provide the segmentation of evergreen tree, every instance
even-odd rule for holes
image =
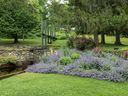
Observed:
[[[34,14],[34,12],[35,12],[33,8],[29,2],[28,0],[0,0],[0,32],[4,35],[11,38],[14,38],[14,43],[17,43],[18,42],[18,38],[20,38],[24,35],[22,34],[26,34],[30,32],[31,32],[32,29],[35,28],[36,24],[37,24],[37,20]]]

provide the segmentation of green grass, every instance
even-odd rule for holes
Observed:
[[[0,39],[0,45],[33,45],[38,46],[36,45],[41,45],[41,38],[38,38],[34,39],[25,39],[24,41],[21,39],[19,39],[19,43],[15,44],[13,43],[13,39]]]
[[[38,38],[34,39],[25,39],[24,41],[20,39],[19,38],[19,43],[14,44],[13,41],[13,39],[0,39],[0,49],[12,50],[16,48],[15,47],[17,48],[17,46],[41,46],[41,38]],[[56,48],[60,48],[61,46],[61,48],[66,47],[66,44],[67,40],[56,40],[55,42],[54,40],[52,44],[48,44],[48,46],[51,46],[56,49]]]
[[[106,36],[106,44],[104,45],[99,44],[99,48],[100,46],[103,50],[107,50],[112,51],[115,49],[113,48],[120,48],[117,50],[127,50],[128,48],[128,38],[121,38],[122,45],[114,45],[115,39],[115,37],[111,36]],[[50,44],[54,47],[57,48],[63,47],[66,47],[67,40],[58,40],[54,42],[52,43],[54,44]],[[99,42],[101,39],[99,35],[99,37]],[[88,36],[91,37],[93,36]]]
[[[117,50],[128,50],[128,38],[121,38],[122,45],[114,45],[115,39],[115,37],[111,36],[106,36],[106,44],[104,45],[99,44],[99,48],[100,47],[104,50],[106,50],[113,51],[115,47],[116,48],[120,48]],[[53,42],[52,46],[55,47],[59,48],[60,47],[66,47],[67,40],[58,40],[54,42]],[[99,36],[99,42],[101,38]]]
[[[35,39],[25,39],[24,41],[20,39],[19,38],[19,42],[15,44],[12,42],[14,42],[13,39],[0,39],[0,50],[11,50],[18,49],[20,47],[26,46],[24,47],[27,48],[34,46],[41,46],[41,38],[37,38]]]
[[[54,44],[51,44],[52,47],[59,48],[61,47],[62,48],[67,46],[67,40],[58,40],[54,42],[52,43]]]
[[[69,76],[60,75],[52,74],[43,74],[29,73],[26,73],[19,75],[6,79],[0,81],[0,96],[128,96],[128,90],[127,92],[128,87],[128,83],[115,83],[106,81],[102,81],[93,79],[84,78]]]
[[[0,39],[0,45],[25,45],[38,46],[40,45],[41,47],[41,41],[42,43],[41,38],[37,38],[35,39],[25,39],[24,41],[21,39],[19,39],[19,42],[15,44],[13,43],[13,39]],[[57,47],[65,47],[66,45],[67,40],[56,40],[58,41],[54,41],[51,45]]]
[[[123,45],[118,46],[114,45],[115,39],[115,37],[111,36],[106,36],[106,44],[104,45],[98,45],[102,48],[104,49],[102,50],[109,50],[110,51],[115,49],[113,48],[119,48],[119,50],[127,50],[128,48],[128,38],[121,38],[121,41]],[[13,45],[13,40],[11,39],[0,39],[0,45],[2,46],[6,45],[21,46],[25,45],[29,46],[27,45],[32,46],[41,46],[41,38],[38,38],[34,39],[25,39],[25,41],[24,41],[20,39],[19,42],[20,43],[14,44]],[[60,48],[66,47],[66,44],[67,40],[59,40],[55,41],[51,44],[49,45],[55,48],[59,48],[62,47]],[[100,42],[100,38],[99,36],[99,40]],[[91,35],[90,37],[92,37]]]
[[[114,46],[115,38],[116,37],[110,36],[106,36],[106,44],[105,45],[101,45],[99,46],[103,48],[103,50],[114,50],[114,48],[119,48],[119,50],[127,50],[128,48],[128,38],[121,38],[121,41],[122,45],[117,45],[119,46],[115,45]],[[99,39],[100,39],[100,38],[99,37]]]

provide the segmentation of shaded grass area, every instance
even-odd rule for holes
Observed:
[[[106,44],[104,45],[100,45],[102,44],[98,45],[104,49],[102,50],[114,50],[114,48],[120,48],[117,50],[127,50],[128,48],[128,38],[121,38],[121,41],[122,45],[114,45],[115,41],[115,37],[113,36],[106,36]],[[100,37],[99,39],[101,39]]]
[[[27,46],[25,45],[30,46],[41,46],[41,38],[37,38],[35,39],[25,39],[24,41],[20,39],[19,38],[19,43],[15,44],[13,44],[13,40],[11,39],[0,39],[0,46]],[[103,48],[103,50],[110,50],[110,51],[115,49],[113,48],[118,48],[118,50],[127,50],[128,48],[128,38],[121,38],[122,45],[118,46],[114,45],[115,39],[115,37],[113,36],[106,36],[106,44],[104,45],[99,44],[99,47]],[[49,44],[47,45],[54,47],[54,48],[58,48],[62,47],[60,48],[66,47],[67,41],[67,39],[63,39],[65,40],[59,40],[55,41],[51,44]],[[100,37],[99,35],[99,42],[101,38]],[[93,36],[88,36],[91,37]]]
[[[101,45],[100,43],[99,47],[100,47],[104,50],[110,51],[114,51],[115,47],[116,48],[118,49],[115,51],[128,50],[128,45],[117,45],[109,44]]]
[[[42,42],[41,39],[42,38],[37,38],[35,39],[25,39],[24,41],[20,39],[19,38],[19,43],[14,44],[13,41],[13,39],[0,39],[0,47],[1,51],[2,49],[7,50],[12,50],[20,46],[24,47],[22,46],[36,47],[36,46],[41,47]],[[53,41],[53,43],[51,44],[47,44],[47,45],[52,47],[56,49],[57,48],[61,48],[66,47],[67,40],[56,40],[58,41]]]
[[[14,43],[13,39],[0,39],[0,45],[41,45],[41,38],[38,38],[34,39],[25,39],[24,41],[21,39],[19,39],[19,43],[14,44],[13,41]]]
[[[128,38],[121,38],[121,41],[122,45],[114,45],[115,41],[115,37],[111,36],[106,36],[106,44],[105,45],[99,44],[99,48],[100,46],[103,50],[107,50],[112,51],[116,48],[118,48],[118,50],[128,50]],[[55,41],[52,45],[52,46],[57,47],[66,47],[67,41],[68,40],[59,40]],[[101,39],[99,36],[99,41],[102,41],[101,40]],[[93,36],[88,36],[91,37]],[[100,43],[101,42],[99,42],[99,43]]]
[[[59,47],[63,48],[67,46],[67,40],[58,40],[54,42],[51,44],[51,46],[57,48],[61,48]]]
[[[128,83],[115,83],[106,81],[102,81],[93,79],[83,78],[78,77],[68,76],[53,74],[45,74],[29,73],[26,73],[19,75],[6,79],[0,81],[0,96],[127,96],[128,92],[127,90],[128,88]]]
[[[25,39],[24,41],[21,39],[19,39],[19,42],[15,44],[12,42],[14,42],[13,39],[0,39],[0,50],[12,50],[20,48],[24,48],[22,47],[26,48],[33,47],[40,47],[41,45],[41,38],[37,38],[35,39]]]

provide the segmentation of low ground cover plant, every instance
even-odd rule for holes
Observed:
[[[80,58],[80,54],[78,53],[73,53],[71,56],[71,58],[75,60]]]
[[[4,56],[6,57],[0,56],[0,71],[1,75],[3,73],[9,72],[9,73],[14,70],[16,69],[16,57],[12,56]]]
[[[60,64],[65,65],[70,64],[72,61],[73,60],[69,57],[61,57],[59,61],[60,61]]]
[[[0,65],[7,64],[16,64],[16,57],[12,56],[5,56],[7,57],[0,56]]]
[[[102,52],[101,51],[99,55],[99,50],[98,53],[93,51],[79,51],[75,49],[67,49],[63,50],[58,50],[57,52],[50,56],[46,58],[45,59],[45,63],[43,59],[41,60],[43,61],[38,64],[35,64],[27,68],[25,71],[30,72],[47,73],[56,73],[68,75],[73,75],[77,76],[84,77],[94,78],[102,80],[107,80],[117,82],[121,82],[128,81],[128,61],[124,59],[110,53]]]

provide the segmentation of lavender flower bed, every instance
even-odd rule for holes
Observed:
[[[103,52],[99,54],[96,54],[91,51],[88,51],[82,52],[72,49],[65,51],[64,50],[60,50],[56,52],[56,53],[49,57],[45,58],[45,60],[42,59],[42,62],[38,63],[40,64],[35,64],[27,68],[25,71],[29,72],[44,73],[57,73],[61,74],[77,76],[84,77],[94,78],[102,80],[108,80],[116,82],[121,82],[128,81],[128,61],[123,59],[119,57],[109,53],[105,53]],[[73,53],[76,52],[80,54],[80,58],[72,61],[72,63],[65,65],[61,65],[59,62],[61,57],[66,56],[70,57],[72,53]]]

